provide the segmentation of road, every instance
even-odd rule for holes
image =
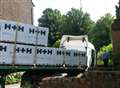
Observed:
[[[6,85],[5,88],[20,88],[20,83],[16,84],[10,85]]]

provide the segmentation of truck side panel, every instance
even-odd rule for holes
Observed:
[[[14,51],[15,45],[13,44],[4,43],[0,43],[0,64],[8,64],[25,65],[34,65],[32,64],[41,65],[62,65],[64,64],[72,66],[77,65],[77,66],[80,65],[86,65],[86,63],[85,52],[75,51],[77,50],[67,50],[60,48],[56,48],[42,47],[38,47],[37,45],[37,49],[35,46],[26,45],[22,45],[18,44],[16,45],[15,54]],[[12,57],[15,56],[14,58]]]
[[[48,40],[48,29],[43,27],[36,27],[28,24],[24,24],[11,21],[8,21],[0,20],[0,31],[1,35],[0,37],[0,41],[9,42],[15,42],[16,32],[17,34],[17,43],[32,44],[36,45],[34,44],[36,44],[36,38],[38,42],[37,41],[37,45],[40,45],[47,46]]]

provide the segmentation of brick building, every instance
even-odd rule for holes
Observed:
[[[33,5],[32,0],[0,0],[0,19],[9,20],[17,21],[20,22],[24,23],[33,24]]]

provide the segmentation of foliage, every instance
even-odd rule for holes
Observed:
[[[57,40],[53,45],[53,47],[58,48],[59,48],[60,44],[60,40]]]
[[[39,18],[38,23],[39,21],[39,26],[46,27],[50,28],[49,29],[49,46],[52,46],[55,42],[56,41],[59,39],[60,39],[63,34],[66,35],[64,34],[71,35],[82,35],[88,33],[88,31],[92,29],[94,23],[90,18],[88,13],[84,13],[81,8],[81,10],[80,10],[72,8],[70,12],[69,10],[66,15],[61,15],[60,11],[56,9],[54,10],[50,9],[52,8],[47,8],[47,9],[43,11],[43,14],[41,18]]]
[[[109,44],[109,45],[101,47],[99,52],[97,53],[97,57],[100,58],[102,58],[100,57],[104,54],[102,53],[108,52],[112,52],[112,44]]]
[[[6,84],[13,84],[17,83],[21,81],[21,73],[17,72],[18,73],[13,73],[7,76],[6,79]]]
[[[56,40],[58,40],[60,37],[60,32],[57,30],[59,30],[62,19],[62,17],[60,11],[56,9],[54,10],[50,9],[52,8],[48,8],[44,10],[43,13],[42,17],[40,19],[39,17],[38,23],[39,21],[39,26],[46,27],[50,28],[49,29],[49,35],[48,39],[50,40],[48,40],[49,46],[52,46]]]
[[[103,64],[102,59],[102,57],[103,53],[108,52],[110,52],[110,58],[109,59],[112,64],[112,44],[109,44],[109,45],[101,47],[97,54],[97,63],[102,64]]]
[[[120,0],[119,0],[118,7],[116,4],[116,19],[119,20],[120,20]]]
[[[88,13],[84,13],[81,8],[80,10],[72,8],[70,12],[69,10],[66,15],[63,16],[63,24],[61,26],[61,30],[59,30],[63,33],[61,34],[68,35],[82,35],[87,33],[88,31],[88,30],[92,29],[93,25],[93,22],[90,18]]]
[[[96,23],[96,24],[92,30],[90,30],[88,34],[91,42],[95,45],[96,50],[99,51],[99,50],[102,46],[107,45],[110,43],[111,43],[111,25],[113,21],[113,16],[112,18],[111,14],[107,13],[107,14],[104,15],[106,16],[102,16]]]
[[[48,40],[49,46],[53,46],[53,43],[54,45],[56,41],[60,39],[62,35],[81,35],[88,34],[89,36],[90,41],[94,44],[97,51],[99,51],[99,50],[102,46],[107,45],[110,43],[111,43],[111,25],[113,21],[113,17],[109,14],[105,14],[105,16],[103,16],[95,23],[91,20],[89,15],[88,13],[84,13],[81,8],[80,10],[72,8],[71,10],[66,13],[66,15],[61,15],[60,11],[56,9],[54,10],[50,8],[48,8],[43,11],[43,14],[41,18],[39,18],[38,23],[39,21],[39,26],[46,27],[50,28],[49,29],[49,36]]]

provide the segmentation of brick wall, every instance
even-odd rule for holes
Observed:
[[[11,20],[25,23],[32,24],[33,22],[33,11],[32,13],[33,9],[33,5],[31,0],[0,0],[0,19],[9,20]]]
[[[114,20],[113,24],[112,25],[112,38],[113,50],[114,55],[116,53],[120,53],[120,22],[118,20]]]
[[[84,75],[78,78],[79,77],[67,77],[63,78],[57,77],[58,78],[54,77],[49,77],[43,78],[41,81],[41,75],[33,76],[34,78],[35,79],[30,81],[31,77],[28,81],[28,79],[23,81],[22,88],[29,88],[27,87],[34,88],[120,88],[120,71],[103,71],[97,70],[99,71],[95,70],[97,71],[89,71],[82,74]]]
[[[75,77],[67,78],[59,78],[55,79],[45,80],[41,83],[40,84],[40,88],[120,88],[120,72],[118,71],[114,72],[104,71],[106,72],[99,71],[101,72],[89,72],[85,73],[85,76],[81,78],[73,78]]]
[[[120,31],[112,31],[112,37],[113,41],[112,39],[113,47],[114,54],[115,53],[119,53],[120,51]]]

